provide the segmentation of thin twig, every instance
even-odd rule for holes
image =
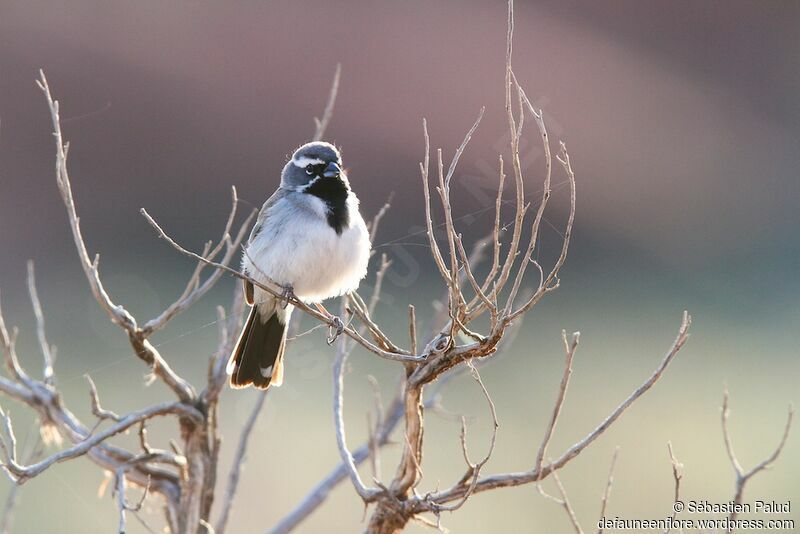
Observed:
[[[559,491],[560,498],[551,495],[545,492],[538,483],[537,486],[538,492],[544,497],[562,507],[565,511],[576,534],[584,534],[573,508],[570,502],[566,491],[561,481],[556,472],[552,474],[556,486]]]
[[[540,470],[533,469],[522,472],[498,474],[480,479],[475,486],[473,493],[477,493],[501,487],[508,487],[521,485],[542,480],[557,470],[562,468],[578,455],[608,429],[626,410],[658,381],[688,338],[688,332],[691,321],[691,317],[685,311],[676,339],[656,370],[620,404],[605,420],[592,431],[562,454],[559,458],[542,466]],[[464,486],[456,485],[450,488],[431,494],[429,499],[437,503],[444,503],[460,499],[466,490]]]
[[[566,356],[565,367],[555,405],[554,406],[549,423],[537,454],[534,470],[540,473],[543,460],[546,454],[548,446],[553,436],[566,395],[570,377],[572,372],[572,365],[575,353],[578,347],[580,339],[580,332],[573,333],[571,343],[567,339],[566,331],[562,329],[562,339]]]
[[[90,388],[90,397],[92,409],[92,413],[99,419],[98,423],[103,420],[108,419],[118,422],[122,419],[119,415],[112,411],[103,409],[100,403],[98,392],[95,384],[90,375],[86,374],[85,376]]]
[[[416,322],[416,318],[415,307],[409,303],[409,330],[411,353],[413,354],[417,354],[417,339]]]
[[[758,473],[767,469],[778,459],[786,444],[793,420],[794,412],[793,405],[789,406],[787,419],[782,436],[778,444],[771,454],[748,471],[744,471],[734,452],[731,437],[728,428],[729,406],[729,395],[726,387],[724,391],[721,420],[724,440],[727,453],[736,475],[735,491],[733,501],[737,505],[742,503],[744,489],[749,480]],[[739,514],[735,505],[728,516],[731,521],[728,532],[732,532],[733,522]]]
[[[200,278],[205,262],[198,261],[194,271],[182,295],[158,316],[147,322],[142,328],[142,335],[146,337],[159,330],[164,328],[169,321],[189,308],[212,288],[220,278],[223,272],[216,269],[201,285]],[[236,188],[231,187],[232,204],[222,237],[218,243],[213,249],[207,244],[202,256],[213,260],[224,246],[225,250],[223,257],[218,261],[223,264],[228,265],[239,250],[253,219],[258,212],[253,209],[240,226],[235,236],[231,237],[230,233],[236,214],[239,201]]]
[[[605,517],[608,503],[614,479],[614,472],[619,451],[618,445],[614,450],[612,457],[606,484],[604,492],[601,501],[600,518],[601,522]],[[598,530],[598,534],[604,533],[603,522]]]
[[[668,441],[667,445],[673,474],[674,484],[674,493],[673,504],[677,503],[680,499],[680,485],[682,477],[681,471],[683,466],[677,460],[673,451],[672,443]],[[673,506],[673,512],[672,517],[673,521],[669,522],[665,530],[665,534],[669,533],[676,517],[678,511],[677,507]]]
[[[475,488],[480,475],[481,470],[491,458],[495,448],[499,426],[498,418],[495,405],[482,379],[478,370],[470,360],[466,363],[470,370],[473,378],[479,385],[488,403],[492,419],[492,434],[488,451],[482,460],[474,464],[469,460],[466,438],[466,422],[462,416],[462,426],[461,441],[463,454],[468,467],[466,474],[462,477],[462,481],[469,481],[469,485],[461,500],[453,505],[447,506],[436,506],[437,511],[454,511],[458,509],[468,500]]]
[[[368,224],[369,235],[370,237],[370,242],[374,244],[378,229],[381,221],[391,207],[391,203],[395,193],[390,193],[388,199]],[[371,252],[372,254],[376,253],[374,247]]]
[[[12,480],[20,484],[36,476],[56,463],[84,455],[97,445],[111,437],[117,435],[147,419],[172,413],[189,417],[197,421],[202,421],[202,415],[194,408],[178,402],[176,403],[165,403],[129,413],[124,416],[115,424],[102,431],[88,437],[84,440],[71,447],[54,454],[34,464],[26,466],[17,463],[13,430],[9,416],[0,408],[0,416],[2,420],[6,436],[0,440],[0,447],[3,453],[3,467]]]
[[[125,330],[136,355],[151,366],[153,374],[161,379],[184,402],[191,403],[197,398],[192,386],[177,374],[163,359],[142,333],[134,317],[126,310],[112,301],[100,279],[98,267],[100,255],[95,255],[94,260],[90,259],[81,231],[73,197],[67,166],[67,146],[63,139],[59,115],[59,104],[52,97],[44,72],[40,70],[40,79],[36,82],[45,95],[50,111],[56,145],[56,172],[57,184],[66,208],[75,246],[83,269],[93,295],[100,306],[105,310],[111,321]]]
[[[337,344],[336,358],[334,364],[334,388],[333,409],[337,443],[341,459],[357,492],[365,502],[372,502],[381,491],[377,489],[366,487],[361,479],[356,467],[352,454],[347,446],[343,414],[343,377],[344,367],[347,357],[347,347],[345,338],[340,338]]]
[[[126,498],[126,483],[125,468],[122,467],[116,471],[115,495],[116,494],[119,512],[119,525],[118,530],[119,534],[126,534],[126,512],[131,511],[135,513],[140,511],[148,494],[149,488],[149,483],[144,489],[139,501],[132,505]]]
[[[315,132],[312,141],[321,141],[323,138],[326,130],[331,119],[338,92],[341,72],[341,64],[337,63],[336,69],[334,75],[332,85],[329,93],[328,100],[323,113],[322,119],[314,118],[315,128]]]
[[[28,271],[27,281],[29,293],[35,317],[37,328],[37,336],[43,358],[43,372],[44,382],[49,385],[53,384],[55,379],[53,366],[55,358],[55,347],[50,346],[47,340],[45,330],[45,321],[44,316],[36,287],[34,264],[31,259],[28,263]]]

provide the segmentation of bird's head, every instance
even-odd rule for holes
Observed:
[[[326,142],[312,142],[303,145],[297,149],[285,166],[282,173],[281,186],[285,188],[297,191],[302,191],[321,180],[335,180],[347,183],[342,167],[341,154],[335,146]]]

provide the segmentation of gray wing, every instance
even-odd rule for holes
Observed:
[[[258,215],[256,222],[251,231],[248,240],[248,245],[254,241],[275,215],[273,210],[277,204],[286,197],[287,191],[279,187],[267,200],[263,205]],[[243,280],[244,295],[247,304],[252,306],[254,302],[254,287],[249,281]],[[243,274],[249,275],[249,274],[243,264]],[[242,262],[244,265],[244,257]]]
[[[277,203],[286,197],[288,192],[282,188],[278,188],[267,200],[263,205],[258,215],[256,222],[251,231],[248,241],[248,243],[252,242],[266,225],[269,219],[273,216],[272,209]]]

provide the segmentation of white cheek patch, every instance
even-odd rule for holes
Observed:
[[[319,176],[314,177],[314,178],[304,185],[299,186],[294,189],[299,192],[304,192],[306,191],[313,186],[316,182],[320,180]]]
[[[324,161],[320,159],[301,156],[297,158],[292,159],[292,162],[296,167],[303,168],[309,165],[315,165],[324,163]]]

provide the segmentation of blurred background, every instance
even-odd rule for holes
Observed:
[[[508,152],[503,93],[506,7],[503,2],[129,2],[8,0],[0,2],[0,284],[7,322],[20,327],[19,353],[31,373],[41,368],[25,284],[25,260],[34,259],[51,342],[59,346],[56,374],[70,409],[91,420],[84,373],[92,373],[105,407],[120,412],[171,397],[162,385],[144,386],[144,367],[92,299],[79,266],[54,178],[54,151],[49,113],[34,80],[42,67],[61,106],[75,200],[90,253],[101,252],[101,273],[113,298],[144,322],[178,296],[193,266],[157,238],[137,211],[143,206],[179,241],[196,250],[222,230],[234,184],[247,209],[256,208],[275,190],[287,154],[313,134],[312,117],[321,113],[337,61],[343,65],[340,92],[327,138],[340,145],[365,217],[371,217],[393,192],[393,203],[374,245],[394,260],[377,317],[399,341],[404,339],[407,303],[415,304],[423,331],[441,287],[426,245],[418,163],[423,154],[422,117],[448,162],[482,105],[487,114],[456,172],[455,212],[467,243],[484,236],[490,228],[499,154]],[[800,69],[800,5],[793,2],[629,2],[517,2],[514,71],[536,106],[543,108],[551,137],[567,141],[577,178],[578,209],[572,246],[560,287],[527,316],[513,347],[481,372],[500,412],[499,442],[486,474],[531,467],[557,390],[563,363],[560,331],[583,333],[570,391],[550,452],[554,457],[591,430],[653,370],[673,340],[684,308],[694,315],[692,337],[662,381],[560,475],[585,530],[595,529],[612,451],[621,446],[608,516],[655,519],[671,515],[673,484],[667,440],[684,466],[683,498],[726,503],[733,495],[734,476],[724,451],[719,416],[724,384],[731,390],[731,432],[745,468],[767,456],[781,436],[788,403],[799,401],[800,193]],[[285,386],[272,392],[255,431],[231,524],[232,532],[262,532],[285,514],[338,462],[330,410],[332,353],[320,330],[289,347]],[[108,532],[116,526],[116,505],[107,492],[97,497],[105,475],[84,458],[55,467],[23,486],[12,532]],[[454,532],[563,532],[571,529],[562,509],[527,486],[480,494],[442,522]],[[154,339],[168,362],[197,385],[216,346],[215,305],[228,304],[234,282],[227,277],[201,302]],[[357,351],[347,377],[346,412],[350,442],[355,446],[366,436],[366,413],[374,407],[367,374],[378,378],[387,402],[395,388],[398,366]],[[429,413],[421,492],[448,486],[463,473],[458,422]],[[800,521],[800,436],[795,428],[776,467],[750,481],[744,500],[794,501],[790,517]],[[479,387],[467,376],[448,384],[443,403],[450,412],[468,415],[471,452],[476,457],[487,449],[491,420]],[[346,482],[298,531],[361,531],[363,506]],[[224,446],[219,493],[239,430],[255,399],[253,391],[226,391],[222,403]],[[538,258],[552,263],[566,217],[564,176],[558,170]],[[543,157],[537,136],[529,135],[523,149],[526,186],[533,195],[541,188]],[[21,443],[33,432],[29,409],[0,398],[13,416]],[[381,477],[392,477],[401,446],[392,446],[383,453]],[[153,444],[164,448],[177,429],[168,424],[150,431]],[[164,525],[155,499],[140,515],[157,530]],[[130,518],[131,532],[146,531]],[[11,485],[3,478],[0,499]]]

